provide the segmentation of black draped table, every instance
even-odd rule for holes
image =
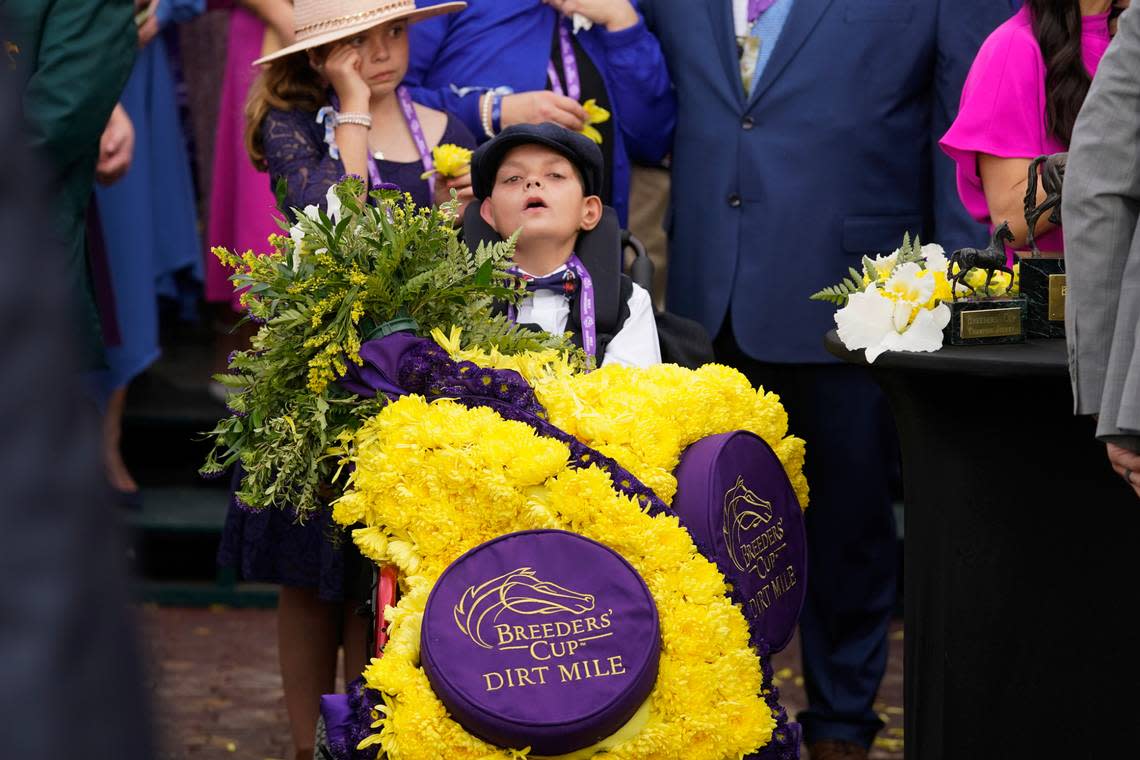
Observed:
[[[893,409],[902,451],[905,510],[904,569],[905,651],[905,755],[908,760],[996,760],[1140,757],[1138,647],[1135,582],[1140,578],[1140,500],[1111,469],[1089,419],[1074,418],[1064,339],[1003,346],[946,347],[935,353],[885,353],[869,367]],[[824,341],[829,352],[851,363],[866,365],[863,351],[847,351],[832,330]]]

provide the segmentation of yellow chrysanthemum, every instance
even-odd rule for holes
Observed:
[[[475,738],[449,717],[419,665],[420,628],[429,592],[441,573],[455,557],[498,534],[538,528],[563,528],[594,539],[619,552],[636,568],[654,595],[660,616],[662,651],[658,678],[638,724],[614,735],[596,748],[612,760],[682,756],[699,760],[741,756],[770,742],[776,719],[764,703],[760,661],[749,645],[749,630],[741,611],[728,600],[726,583],[716,566],[698,554],[688,534],[673,516],[649,517],[635,501],[616,492],[608,474],[595,468],[569,469],[566,448],[486,409],[468,409],[450,401],[429,402],[410,396],[387,407],[357,435],[353,489],[337,503],[333,517],[342,524],[363,523],[368,527],[354,531],[354,539],[371,558],[400,567],[403,593],[397,606],[388,610],[390,640],[381,659],[373,660],[363,675],[368,686],[380,692],[384,702],[372,727],[378,731],[361,744],[395,760],[425,760],[442,756],[475,760],[525,760],[530,751],[498,748]],[[770,430],[787,429],[782,410],[767,417]],[[803,456],[797,439],[787,438],[780,445],[789,444]],[[731,377],[715,366],[710,377]]]
[[[609,111],[596,103],[596,99],[590,98],[582,104],[587,114],[586,122],[581,132],[599,145],[603,143],[603,138],[601,133],[593,125],[604,123],[610,119],[611,115]]]
[[[432,149],[432,159],[435,167],[433,171],[426,172],[421,175],[421,179],[426,179],[434,173],[446,178],[456,178],[468,173],[472,154],[471,150],[457,145],[448,143],[438,145]]]

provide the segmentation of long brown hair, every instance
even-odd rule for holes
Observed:
[[[270,109],[316,111],[327,104],[326,84],[320,74],[313,69],[305,52],[299,52],[272,61],[264,66],[251,88],[245,110],[246,121],[245,145],[253,165],[263,172],[267,169],[262,132],[262,126]]]
[[[1033,31],[1042,52],[1046,67],[1045,93],[1046,97],[1046,125],[1049,133],[1065,145],[1070,144],[1075,121],[1091,85],[1091,78],[1084,65],[1081,54],[1082,40],[1082,15],[1078,0],[1028,0],[1027,4],[1031,10]]]

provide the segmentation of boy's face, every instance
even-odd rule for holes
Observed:
[[[573,164],[558,152],[543,145],[529,144],[515,147],[507,153],[497,171],[491,193],[481,204],[482,218],[501,235],[508,236],[521,228],[520,244],[529,244],[542,240],[561,243],[576,237],[580,230],[592,230],[601,219],[602,205],[599,196],[585,196],[582,183]]]

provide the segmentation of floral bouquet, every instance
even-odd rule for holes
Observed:
[[[585,356],[562,337],[520,329],[504,316],[492,316],[492,301],[516,302],[524,296],[508,272],[515,240],[471,250],[457,239],[453,226],[456,204],[450,201],[438,209],[416,208],[408,197],[390,189],[372,192],[373,205],[360,202],[366,188],[360,179],[351,176],[329,190],[326,210],[313,205],[295,213],[296,223],[271,240],[274,250],[265,256],[214,249],[215,256],[235,269],[234,285],[247,288],[242,298],[250,319],[261,326],[249,350],[232,353],[228,373],[216,378],[231,390],[227,404],[231,413],[209,433],[215,444],[200,472],[217,477],[238,462],[245,473],[237,496],[248,508],[290,507],[303,516],[318,508],[336,471],[336,448],[387,403],[384,395],[363,399],[334,382],[359,363],[362,342],[402,329],[426,335],[434,328],[463,324],[465,345],[505,351],[546,350],[566,357],[571,364],[585,363]]]
[[[936,244],[923,245],[917,237],[912,241],[906,233],[902,246],[889,255],[862,258],[862,272],[851,268],[847,278],[812,295],[811,299],[833,303],[840,307],[835,314],[838,337],[849,350],[865,349],[867,361],[872,363],[885,351],[929,352],[938,350],[943,344],[944,330],[950,319],[950,310],[945,302],[968,295],[995,297],[1017,293],[1017,277],[997,271],[986,288],[986,273],[977,269],[969,270],[952,291],[950,281],[958,270],[948,271],[948,260],[942,247]]]
[[[901,247],[889,255],[863,258],[861,272],[851,268],[848,277],[837,285],[826,288],[812,295],[811,299],[831,302],[839,306],[835,319],[839,338],[849,350],[865,349],[867,361],[872,362],[886,350],[933,352],[942,346],[943,330],[950,320],[950,309],[942,302],[953,298],[947,274],[948,261],[941,246],[933,244],[923,246],[917,238],[912,242],[907,233]]]
[[[779,396],[751,385],[738,371],[715,364],[692,370],[672,365],[594,368],[564,337],[521,329],[492,309],[493,302],[518,303],[526,293],[508,272],[514,239],[472,251],[459,241],[453,226],[456,202],[421,210],[395,191],[376,191],[365,205],[363,181],[350,177],[329,190],[326,209],[307,207],[266,256],[214,251],[237,269],[235,284],[247,288],[242,301],[260,327],[249,351],[236,352],[222,381],[231,388],[230,414],[211,432],[215,445],[201,471],[212,475],[239,463],[244,473],[237,496],[249,508],[291,508],[302,518],[328,503],[365,558],[398,570],[400,598],[384,611],[389,643],[354,686],[345,757],[524,759],[533,752],[487,743],[454,718],[433,689],[421,659],[421,626],[430,595],[448,566],[475,546],[523,531],[561,530],[587,537],[625,558],[643,579],[660,615],[660,667],[649,696],[626,725],[574,756],[620,758],[682,757],[713,760],[755,752],[767,760],[798,758],[799,732],[777,700],[768,645],[745,617],[742,598],[673,512],[678,462],[690,444],[726,432],[747,430],[766,441],[802,508],[807,504],[803,440],[791,434]]]

